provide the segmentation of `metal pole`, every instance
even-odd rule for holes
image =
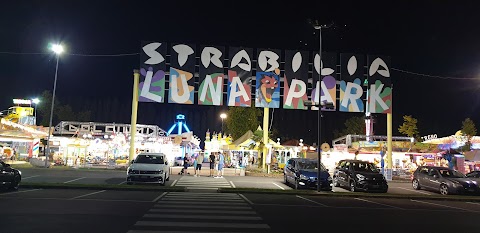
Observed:
[[[56,67],[55,71],[54,86],[52,96],[51,108],[49,122],[49,128],[48,132],[46,150],[44,154],[45,154],[45,168],[49,167],[48,166],[48,158],[50,154],[50,142],[49,144],[50,139],[50,135],[54,133],[52,132],[51,131],[53,118],[54,104],[55,97],[56,91],[56,87],[58,72],[59,56],[61,55],[57,54]]]
[[[263,140],[264,146],[263,146],[262,165],[262,169],[265,169],[266,167],[266,157],[268,152],[267,148],[268,140],[269,119],[269,108],[267,107],[264,108],[263,125]]]
[[[317,191],[320,192],[322,183],[321,180],[321,172],[322,168],[321,163],[321,123],[321,113],[322,109],[321,102],[321,84],[322,80],[321,76],[322,66],[322,39],[321,32],[322,26],[319,26],[318,31],[319,29],[319,57],[320,59],[319,78],[318,103],[318,133],[318,143],[317,147],[318,155],[318,159],[317,180]]]
[[[221,127],[223,135],[224,133],[224,118],[221,118],[221,120],[222,126]]]
[[[392,170],[393,166],[392,155],[392,113],[387,113],[387,175],[384,177],[389,181],[393,180],[392,179]]]
[[[139,81],[140,75],[139,70],[134,70],[134,83],[133,87],[132,106],[131,119],[130,138],[129,159],[128,164],[130,164],[134,157],[135,151],[135,139],[137,128],[136,130],[138,103],[138,98],[139,100],[138,91]]]

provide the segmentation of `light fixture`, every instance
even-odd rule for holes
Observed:
[[[60,44],[52,44],[50,49],[55,53],[58,55],[62,53],[63,53],[64,49],[62,45]]]

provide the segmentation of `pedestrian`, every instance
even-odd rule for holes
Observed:
[[[181,171],[181,175],[188,174],[188,170],[189,162],[188,153],[185,153],[185,155],[183,159],[183,169]]]
[[[223,168],[225,164],[225,159],[224,155],[220,152],[218,155],[218,171],[217,178],[223,178]]]
[[[215,156],[214,152],[211,152],[209,157],[210,167],[210,177],[213,177],[214,173],[215,160]]]
[[[196,163],[195,170],[196,168],[195,172],[195,176],[200,177],[201,167],[202,169],[202,164],[204,159],[204,155],[203,153],[199,153],[195,161]]]

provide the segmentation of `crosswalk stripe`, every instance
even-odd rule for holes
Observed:
[[[214,202],[194,202],[176,201],[163,201],[161,200],[156,203],[161,204],[174,204],[193,205],[237,205],[248,206],[248,204],[247,203],[233,202],[220,202],[222,201]]]
[[[183,209],[151,209],[148,211],[153,212],[172,213],[189,213],[208,214],[256,214],[256,212],[252,210],[226,210],[192,210],[187,208]]]
[[[149,218],[154,218],[167,219],[171,218],[178,219],[203,219],[203,220],[208,219],[217,220],[215,219],[222,220],[262,220],[262,218],[258,216],[227,216],[207,215],[189,215],[161,214],[145,214],[144,217]]]
[[[226,193],[200,192],[170,192],[159,198],[152,208],[139,219],[128,233],[155,233],[168,232],[172,233],[189,232],[204,232],[208,231],[223,232],[233,232],[268,231],[270,228],[257,213],[240,195],[233,193]],[[193,184],[186,187],[193,188],[205,188],[212,187],[212,184]]]
[[[194,202],[194,203],[199,202],[199,199],[193,198],[179,198],[175,197],[175,198],[166,197],[161,200],[183,201],[187,201]],[[218,201],[227,202],[238,202],[243,203],[244,201],[240,199],[234,200],[226,199],[222,199]]]
[[[194,209],[244,209],[248,210],[252,209],[251,207],[247,206],[210,206],[212,205],[205,206],[201,206],[193,205],[195,206],[190,206],[187,208]],[[171,205],[161,204],[157,204],[153,207],[156,208],[185,208],[185,206],[183,205]]]
[[[174,222],[152,221],[139,221],[134,225],[137,226],[153,226],[166,227],[170,227],[174,226],[177,227],[180,225],[183,227],[195,227],[202,228],[200,227],[213,228],[239,228],[243,229],[247,228],[252,229],[269,229],[270,227],[266,224],[258,223],[260,224],[250,223],[235,223],[227,222],[223,223],[213,222]]]
[[[179,231],[161,230],[130,230],[126,233],[162,233],[166,232],[171,233],[190,233],[193,231]],[[237,233],[241,233],[243,232],[233,231],[223,231],[219,232],[215,231],[215,233],[233,233],[233,232]]]

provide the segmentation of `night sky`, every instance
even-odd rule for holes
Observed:
[[[0,109],[10,107],[12,98],[32,98],[53,87],[55,60],[48,50],[48,42],[62,41],[69,54],[114,54],[139,53],[141,40],[262,48],[318,50],[318,38],[313,29],[307,22],[307,18],[318,19],[324,23],[335,22],[338,27],[323,31],[323,50],[329,52],[344,52],[387,55],[391,57],[393,68],[414,72],[445,77],[465,78],[465,80],[433,78],[392,71],[394,134],[398,135],[397,128],[401,124],[403,115],[412,115],[418,119],[421,135],[434,134],[447,137],[460,129],[462,120],[470,116],[479,126],[480,122],[480,26],[479,3],[451,1],[443,3],[436,1],[369,2],[360,1],[331,3],[316,1],[272,1],[218,1],[211,3],[204,1],[131,1],[125,4],[118,1],[57,1],[10,1],[2,3],[0,11]],[[126,109],[114,119],[92,119],[96,121],[129,123],[131,106],[132,70],[139,68],[140,56],[99,57],[64,55],[60,59],[57,93],[62,102],[77,108],[84,100],[118,98]],[[219,113],[228,107],[184,106],[169,104],[155,104],[155,111],[146,112],[147,102],[139,105],[139,123],[157,125],[167,130],[172,123],[174,114],[185,113],[191,129],[203,138],[206,129],[220,129]],[[282,135],[294,138],[303,138],[307,144],[316,141],[317,112],[276,109],[274,116],[274,127],[278,128]],[[332,140],[332,131],[336,128],[341,129],[346,118],[362,114],[336,112],[325,114],[323,132],[328,142]],[[380,135],[386,132],[386,116],[377,114],[376,134]],[[24,55],[6,54],[1,52],[28,53],[47,53]]]

